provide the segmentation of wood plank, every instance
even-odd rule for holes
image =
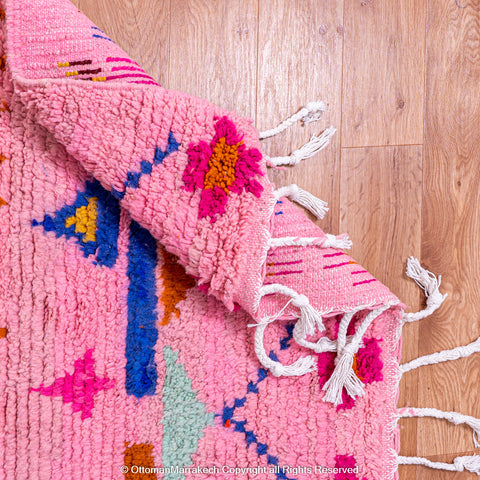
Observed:
[[[316,0],[260,0],[259,18],[258,63],[257,114],[259,130],[272,128],[311,101],[322,100],[327,104],[327,110],[322,119],[302,127],[299,123],[280,135],[263,141],[265,151],[271,156],[287,155],[307,142],[312,134],[318,134],[331,125],[340,130],[341,114],[341,83],[343,36],[343,1],[324,2],[320,8]],[[330,211],[319,224],[327,232],[334,233],[338,232],[340,136],[337,132],[329,146],[313,157],[294,167],[288,167],[286,171],[272,171],[270,177],[275,184],[279,186],[295,183],[331,204]]]
[[[76,6],[100,28],[106,32],[131,58],[139,63],[145,70],[162,85],[166,85],[168,78],[169,41],[170,23],[170,0],[77,0]]]
[[[419,258],[421,241],[421,196],[422,174],[422,146],[408,146],[406,147],[383,147],[348,149],[342,149],[342,158],[340,192],[340,222],[341,230],[349,234],[354,243],[351,255],[377,278],[386,285],[407,305],[417,312],[420,306],[420,289],[404,273],[407,258],[412,255]],[[408,361],[418,356],[418,324],[409,324],[403,328],[402,362]],[[408,374],[402,379],[398,406],[416,405],[418,385],[416,371]],[[416,422],[402,420],[400,424],[401,436],[401,455],[416,455]]]
[[[425,162],[423,194],[422,237],[422,260],[434,271],[443,275],[442,287],[450,296],[435,315],[420,323],[420,353],[425,354],[469,343],[480,335],[479,313],[480,269],[480,219],[477,212],[480,199],[480,131],[478,127],[480,116],[478,88],[480,73],[478,42],[480,37],[480,8],[478,3],[466,3],[466,8],[459,8],[461,4],[444,0],[428,1],[428,14],[426,86]],[[470,358],[419,369],[421,387],[418,404],[479,417],[478,380],[480,369],[480,356],[476,354]],[[439,420],[426,420],[419,423],[418,452],[422,456],[461,452],[472,449],[471,429],[462,427],[452,427]]]
[[[345,2],[345,41],[343,63],[343,110],[342,147],[348,147],[423,144],[424,76],[425,0],[394,0],[378,2],[371,0]]]
[[[172,2],[170,44],[170,73],[168,83],[168,88],[182,91],[207,100],[229,110],[233,110],[246,117],[255,119],[256,105],[257,30],[258,0],[222,0],[207,2],[200,0],[186,0],[179,2]]]

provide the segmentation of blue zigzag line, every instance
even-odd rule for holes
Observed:
[[[247,420],[239,421],[233,419],[234,412],[238,408],[244,406],[247,398],[245,396],[241,398],[236,398],[232,407],[224,406],[222,415],[223,426],[228,421],[235,426],[234,431],[244,433],[248,447],[249,446],[256,443],[256,451],[259,456],[266,455],[268,464],[274,466],[278,466],[279,461],[278,457],[269,454],[267,445],[258,441],[257,437],[253,431],[246,428]],[[259,368],[258,373],[258,377],[256,382],[250,381],[247,388],[247,394],[252,393],[258,394],[258,385],[267,377],[268,371],[263,368]],[[287,331],[288,335],[280,340],[281,350],[289,349],[289,342],[293,336],[293,332],[294,324],[290,324],[285,327]],[[286,476],[282,469],[278,469],[275,473],[278,480],[296,480]],[[273,360],[278,361],[273,349],[269,355]]]
[[[93,38],[97,38],[109,41],[113,43],[115,43],[110,38],[104,37],[100,35],[96,34],[93,34],[92,36]]]
[[[99,28],[95,26],[91,26],[91,29],[94,30],[101,32],[104,36],[97,34],[92,34],[93,39],[94,38],[97,38],[107,40],[113,43],[115,43],[115,42],[106,36],[104,32]]]
[[[282,211],[277,211],[276,213],[275,211],[275,216],[278,215],[285,213]],[[276,203],[277,205],[279,204],[283,204],[283,201],[279,200],[278,199]]]
[[[135,189],[139,188],[139,182],[141,177],[145,174],[151,174],[153,166],[156,165],[162,164],[165,158],[179,149],[180,145],[174,137],[172,132],[170,132],[166,149],[162,150],[160,147],[156,147],[153,160],[153,164],[143,159],[140,163],[141,170],[138,172],[127,172],[127,178],[124,183],[125,187],[125,190],[119,191],[113,188],[111,192],[114,197],[120,200],[125,196],[126,188],[130,187]]]
[[[285,350],[289,348],[290,346],[290,341],[293,337],[293,332],[295,324],[293,323],[291,324],[285,326],[285,327],[287,331],[288,335],[280,340],[280,348],[281,350]],[[269,356],[272,360],[277,361],[279,360],[273,350],[269,352]]]

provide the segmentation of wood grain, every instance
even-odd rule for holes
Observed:
[[[425,0],[402,0],[392,1],[357,0],[345,2],[345,36],[342,116],[342,146],[347,147],[419,144],[423,143],[424,52],[425,22]]]
[[[84,13],[100,28],[104,31],[133,58],[140,62],[143,69],[162,85],[166,85],[168,79],[170,19],[170,0],[157,0],[153,1],[135,0],[77,0],[76,5]]]
[[[342,150],[342,161],[340,191],[340,221],[341,231],[346,231],[355,241],[351,253],[354,258],[383,283],[388,286],[407,305],[417,312],[420,306],[419,288],[403,273],[405,269],[405,260],[411,255],[420,257],[421,223],[422,164],[422,146],[417,146],[402,147],[375,147],[348,149]],[[417,405],[417,380],[418,372],[412,371],[402,379],[398,406]],[[418,324],[406,325],[403,334],[402,355],[403,361],[408,361],[418,356]],[[414,421],[401,420],[400,425],[402,434],[401,455],[416,455],[416,426]]]
[[[256,95],[258,5],[257,0],[229,0],[205,2],[201,0],[172,1],[170,44],[170,72],[168,87],[206,99],[228,110],[233,110],[244,116],[255,119]]]
[[[313,0],[110,0],[76,0],[75,4],[166,87],[186,91],[254,119],[260,129],[270,128],[311,100],[324,99],[329,108],[320,122],[303,127],[299,125],[264,143],[264,150],[271,155],[285,155],[331,124],[340,130],[330,146],[295,168],[269,173],[277,185],[296,183],[329,202],[332,210],[320,224],[328,233],[347,231],[354,242],[353,256],[415,310],[423,301],[419,290],[403,273],[407,256],[416,254],[429,269],[443,275],[442,290],[450,293],[445,305],[429,319],[404,327],[403,360],[473,341],[480,333],[480,248],[480,219],[477,213],[480,191],[480,93],[480,2],[476,0],[335,0],[320,3]],[[428,406],[479,416],[480,354],[467,359],[408,372],[401,381],[399,405]],[[435,461],[451,462],[454,457],[473,453],[470,429],[431,419],[405,419],[401,421],[401,454],[426,456]],[[443,472],[420,467],[401,466],[400,480],[455,480],[472,478],[472,474]]]
[[[454,2],[442,0],[428,3],[425,146],[425,168],[423,193],[422,240],[422,258],[432,269],[443,273],[443,287],[450,295],[449,300],[438,313],[420,324],[420,352],[424,354],[471,342],[480,335],[479,313],[480,269],[480,220],[478,214],[478,206],[480,199],[480,132],[477,127],[480,116],[478,85],[480,78],[479,50],[480,40],[480,9],[478,3],[470,3],[463,9]],[[422,388],[419,392],[419,402],[423,405],[433,405],[444,410],[453,410],[480,417],[480,406],[478,402],[478,382],[480,370],[480,357],[476,355],[466,359],[423,369],[419,372]],[[454,453],[472,449],[471,432],[466,428],[448,426],[438,420],[419,423],[418,447],[420,455],[433,455],[443,452]],[[434,478],[448,478],[443,474]]]
[[[332,124],[339,129],[341,120],[341,88],[343,33],[343,2],[325,2],[320,9],[316,0],[260,0],[259,23],[257,110],[257,123],[260,130],[271,128],[311,101],[324,100],[327,105],[327,109],[321,121],[303,127],[298,124],[282,134],[264,141],[264,149],[270,156],[287,155],[307,142],[312,134],[318,134]],[[340,152],[340,136],[338,131],[330,145],[313,158],[283,172],[272,171],[270,177],[279,186],[296,183],[330,204],[330,213],[319,225],[327,231],[334,233],[338,232]]]

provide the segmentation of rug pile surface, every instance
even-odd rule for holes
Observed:
[[[199,99],[161,87],[108,37],[66,0],[4,0],[0,2],[0,275],[0,429],[0,479],[286,479],[383,480],[397,478],[397,410],[402,306],[393,294],[344,252],[345,238],[326,235],[268,180],[258,134],[251,121]]]

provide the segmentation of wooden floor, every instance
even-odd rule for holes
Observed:
[[[270,128],[311,100],[322,99],[329,105],[323,120],[304,128],[299,125],[264,144],[264,150],[271,155],[288,153],[330,124],[339,129],[331,145],[311,159],[285,172],[271,172],[271,177],[278,186],[294,182],[330,203],[330,213],[319,225],[330,233],[348,232],[354,243],[352,255],[414,310],[421,306],[422,297],[418,288],[403,273],[408,255],[417,256],[429,269],[442,275],[442,290],[450,295],[442,308],[430,318],[404,327],[403,360],[471,342],[480,335],[480,217],[478,210],[480,191],[480,1],[472,0],[218,0],[74,0],[75,4],[165,87],[187,92],[254,119],[259,129]],[[408,372],[402,380],[399,406],[429,406],[480,417],[480,353],[474,357]],[[401,454],[425,456],[436,461],[451,462],[455,456],[474,453],[471,430],[462,426],[452,426],[441,420],[401,420]],[[411,466],[399,468],[401,480],[471,479],[473,474],[442,472]]]

